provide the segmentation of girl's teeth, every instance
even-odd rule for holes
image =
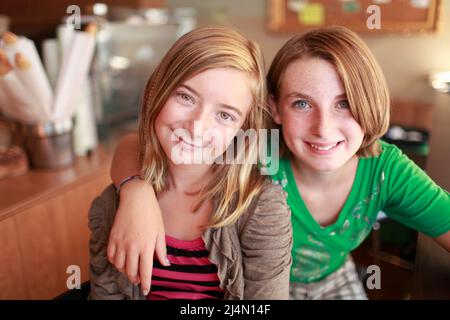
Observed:
[[[327,146],[319,146],[312,144],[310,144],[312,147],[320,151],[327,151],[332,149],[339,143],[335,143],[335,144]]]

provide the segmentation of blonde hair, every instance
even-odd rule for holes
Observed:
[[[352,115],[360,125],[364,133],[364,138],[357,155],[364,157],[375,156],[381,152],[377,140],[387,131],[389,123],[390,101],[387,85],[382,71],[375,58],[367,46],[358,35],[344,27],[327,27],[310,31],[292,38],[278,51],[272,63],[267,76],[268,88],[275,101],[278,101],[282,84],[284,72],[292,62],[305,57],[320,58],[332,63],[335,67],[344,85]],[[281,149],[284,154],[290,154],[286,146],[282,141]]]
[[[257,130],[267,127],[268,115],[266,105],[266,89],[263,59],[258,45],[244,37],[241,33],[233,29],[222,27],[205,27],[195,29],[178,39],[164,57],[151,76],[146,86],[140,117],[139,130],[141,171],[145,180],[152,184],[157,193],[162,191],[168,186],[166,181],[168,160],[157,138],[155,130],[155,121],[159,113],[175,89],[188,79],[206,70],[216,68],[230,68],[241,71],[248,75],[251,80],[252,105],[243,125],[242,130],[251,128]],[[228,164],[213,164],[211,169],[212,173],[210,181],[200,191],[196,210],[204,201],[211,200],[216,202],[216,207],[209,220],[208,227],[220,227],[234,223],[248,208],[253,198],[260,192],[265,179],[258,171],[256,164],[258,155],[258,139],[245,139],[244,148],[235,152],[235,159],[245,153],[247,162],[243,164],[236,163]],[[236,137],[230,146],[236,148]]]

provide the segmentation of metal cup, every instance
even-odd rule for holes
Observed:
[[[24,146],[28,155],[30,162],[32,168],[41,169],[49,169],[60,168],[72,165],[74,161],[73,136],[73,119],[64,119],[58,121],[45,123],[29,124],[20,124],[20,127]]]

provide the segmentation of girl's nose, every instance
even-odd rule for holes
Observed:
[[[201,137],[204,133],[206,131],[211,127],[212,121],[211,116],[204,110],[197,110],[193,112],[192,113],[188,120],[185,124],[185,128],[189,131],[192,137]]]
[[[313,116],[314,117],[313,122],[313,134],[314,134],[319,137],[327,137],[333,128],[333,123],[334,123],[332,115],[325,111],[316,111]]]

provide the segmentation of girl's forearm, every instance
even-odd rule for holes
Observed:
[[[133,133],[125,136],[120,140],[115,150],[111,166],[110,175],[113,182],[117,187],[121,181],[127,177],[132,175],[139,174],[140,169],[139,168],[139,140],[137,134]]]
[[[434,238],[437,243],[439,244],[449,252],[450,252],[450,230],[442,235],[436,238]]]

